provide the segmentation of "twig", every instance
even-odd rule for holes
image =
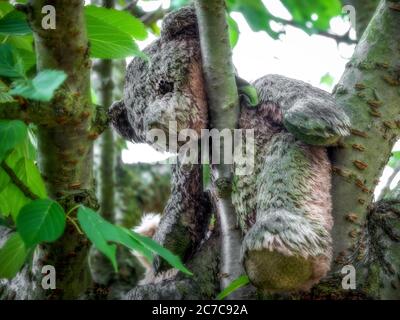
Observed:
[[[317,29],[310,29],[313,33],[319,35],[333,39],[339,43],[342,42],[350,44],[357,44],[357,40],[354,40],[350,38],[349,33],[350,35],[350,30],[343,35],[341,35],[335,34],[330,32]],[[285,19],[273,16],[271,16],[271,20],[281,24],[286,25],[292,26],[297,28],[304,29],[304,26],[296,21],[290,20]]]
[[[20,180],[11,167],[4,160],[0,163],[2,168],[7,174],[10,178],[13,183],[19,188],[26,197],[32,200],[36,200],[40,198],[35,194],[24,184],[22,180]]]
[[[164,9],[160,7],[155,10],[151,12],[146,12],[137,6],[137,1],[134,1],[130,3],[122,10],[129,12],[134,16],[140,19],[146,26],[150,26],[154,23],[163,18],[166,14],[170,12],[170,10],[168,9]]]

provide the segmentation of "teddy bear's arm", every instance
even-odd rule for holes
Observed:
[[[164,210],[159,227],[154,237],[157,242],[184,260],[187,258],[189,253],[194,251],[204,237],[207,228],[211,210],[210,200],[207,194],[203,192],[202,183],[202,172],[201,165],[185,165],[177,164],[172,167],[171,196]],[[156,258],[154,264],[157,272],[170,267],[161,260]]]
[[[261,103],[272,103],[279,107],[278,111],[281,115],[282,121],[287,130],[293,134],[299,139],[308,144],[315,145],[328,146],[336,143],[340,137],[349,135],[350,123],[349,119],[341,107],[337,105],[333,97],[328,93],[312,86],[304,82],[287,78],[279,75],[268,75],[259,79],[254,82]]]

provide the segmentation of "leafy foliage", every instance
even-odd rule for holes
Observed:
[[[17,52],[15,48],[8,44],[0,44],[0,75],[9,78],[22,78],[25,76],[24,65],[22,59]]]
[[[14,101],[13,97],[9,94],[9,90],[8,86],[6,86],[0,79],[0,103],[5,103]]]
[[[55,91],[65,80],[67,76],[63,71],[51,70],[45,70],[40,72],[31,80],[26,77],[26,70],[30,68],[34,61],[29,62],[28,65],[24,64],[21,54],[27,54],[29,60],[29,55],[27,50],[21,49],[19,51],[9,44],[2,44],[0,47],[0,76],[10,78],[15,81],[11,84],[14,88],[8,91],[6,86],[3,84],[1,88],[1,92],[3,97],[0,102],[6,102],[10,100],[9,96],[21,96],[28,99],[47,102],[51,100]]]
[[[43,180],[35,163],[36,157],[36,152],[35,147],[32,142],[33,139],[32,134],[23,122],[17,120],[13,121],[4,120],[0,120],[0,137],[1,147],[6,147],[5,155],[2,159],[8,167],[12,170],[13,174],[33,192],[40,197],[47,197]],[[32,200],[27,198],[4,169],[0,167],[0,215],[7,216],[11,214],[15,220],[21,208]],[[1,139],[4,139],[4,143]]]
[[[330,87],[333,86],[334,82],[334,79],[331,74],[327,73],[321,77],[320,82],[321,84],[325,84]]]
[[[281,0],[292,16],[294,21],[305,31],[309,33],[314,33],[318,30],[328,30],[331,18],[332,18],[341,14],[342,3],[338,0],[332,0],[328,1],[322,0],[311,1],[301,0]],[[311,28],[307,26],[308,22],[312,24]]]
[[[89,208],[81,206],[78,211],[78,220],[82,229],[98,250],[109,258],[115,270],[117,270],[116,253],[116,245],[108,243],[111,242],[118,243],[132,250],[138,251],[152,261],[151,253],[157,253],[174,267],[183,272],[190,275],[191,273],[182,263],[179,257],[176,256],[166,249],[162,247],[152,239],[140,235],[128,229],[118,226],[112,224],[103,219],[100,215]]]
[[[42,179],[39,171],[33,160],[29,159],[23,156],[15,165],[15,173],[22,182],[31,190],[35,190],[35,193],[38,197],[43,198],[47,197],[47,195],[44,183]]]
[[[40,199],[31,202],[21,209],[16,220],[17,229],[27,248],[30,248],[42,242],[52,242],[58,239],[64,233],[66,218],[63,208],[56,202],[49,199]]]
[[[236,45],[238,41],[240,33],[237,23],[229,14],[227,17],[227,19],[229,30],[229,35],[231,47],[234,48]]]
[[[18,233],[13,233],[0,250],[0,279],[5,278],[10,279],[14,277],[23,265],[26,259],[28,252],[22,239]]]
[[[400,164],[400,151],[393,151],[388,163],[388,166],[392,168],[393,169],[397,168]]]
[[[13,10],[0,19],[0,34],[15,35],[23,35],[28,34],[32,32],[26,20],[26,18],[24,14],[18,11],[14,10]]]
[[[227,0],[228,11],[237,11],[243,14],[247,22],[253,31],[265,31],[274,39],[278,39],[279,33],[272,30],[272,29],[269,23],[271,16],[261,0]]]
[[[55,91],[65,80],[67,76],[63,71],[51,70],[45,70],[38,73],[32,80],[26,79],[15,82],[15,86],[10,92],[11,95],[17,96],[21,96],[28,99],[47,102],[51,100]]]
[[[108,9],[92,6],[85,6],[85,16],[88,35],[91,45],[91,56],[95,58],[110,59],[119,59],[135,55],[144,57],[144,55],[140,50],[134,40],[135,39],[144,40],[147,36],[147,32],[142,22],[128,13],[112,9]]]
[[[22,121],[18,120],[14,120],[10,121],[6,120],[0,120],[0,161],[4,159],[8,152],[12,150],[15,146],[22,142],[27,136],[27,127]]]
[[[247,275],[243,275],[234,280],[220,293],[218,295],[216,298],[217,300],[221,300],[223,299],[234,292],[240,288],[249,284],[251,282],[250,281]]]

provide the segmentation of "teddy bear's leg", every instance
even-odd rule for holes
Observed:
[[[211,211],[211,205],[207,194],[203,192],[202,185],[202,170],[200,164],[184,165],[178,164],[173,166],[171,196],[164,210],[159,227],[154,236],[154,240],[175,254],[186,260],[203,238],[207,229]],[[171,267],[162,260],[156,257],[154,266],[157,272]]]
[[[330,185],[330,167],[325,148],[308,146],[298,140],[290,133],[284,131],[274,136],[267,151],[263,168],[257,180],[257,209],[256,222],[245,236],[242,249],[242,259],[248,275],[253,284],[260,289],[269,292],[306,290],[319,281],[329,270],[331,258],[331,238],[330,231],[332,227]]]

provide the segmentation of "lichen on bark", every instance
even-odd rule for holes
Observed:
[[[334,95],[338,103],[344,107],[352,123],[352,134],[341,141],[338,147],[331,150],[333,181],[332,195],[333,199],[333,213],[335,221],[333,231],[334,254],[333,273],[339,272],[343,266],[351,262],[358,249],[358,244],[364,231],[367,220],[367,214],[373,207],[373,195],[374,189],[390,156],[392,148],[399,136],[399,123],[398,107],[400,103],[400,88],[398,62],[400,58],[400,34],[398,30],[400,23],[400,12],[392,9],[393,2],[382,0],[364,34],[360,40],[342,78],[334,91]],[[358,264],[357,269],[360,283],[371,281],[364,277],[364,265]],[[384,298],[384,295],[376,295],[376,284],[364,289],[366,294]],[[373,281],[381,281],[378,276]],[[335,285],[340,287],[340,280]]]
[[[57,200],[67,211],[79,204],[97,209],[97,201],[94,195],[92,168],[92,151],[93,141],[99,133],[92,126],[96,115],[96,108],[91,104],[90,85],[90,72],[91,64],[83,10],[84,3],[79,0],[33,0],[25,5],[19,5],[19,9],[23,10],[27,13],[29,23],[33,31],[37,58],[37,70],[55,69],[64,71],[69,76],[50,102],[38,104],[28,102],[24,109],[33,110],[43,108],[46,117],[35,117],[35,111],[26,112],[26,121],[38,124],[38,164],[50,198]],[[24,299],[75,299],[82,296],[92,283],[87,263],[87,256],[90,242],[69,223],[63,236],[54,243],[43,245],[36,251],[31,268],[27,266],[12,280],[5,284],[5,294],[7,298]],[[41,290],[41,265],[52,264],[57,271],[57,290]],[[57,29],[43,29],[41,25],[43,16],[42,9],[46,5],[53,5],[57,13]],[[17,105],[13,116],[19,118]],[[75,217],[76,212],[72,212],[71,218]]]

